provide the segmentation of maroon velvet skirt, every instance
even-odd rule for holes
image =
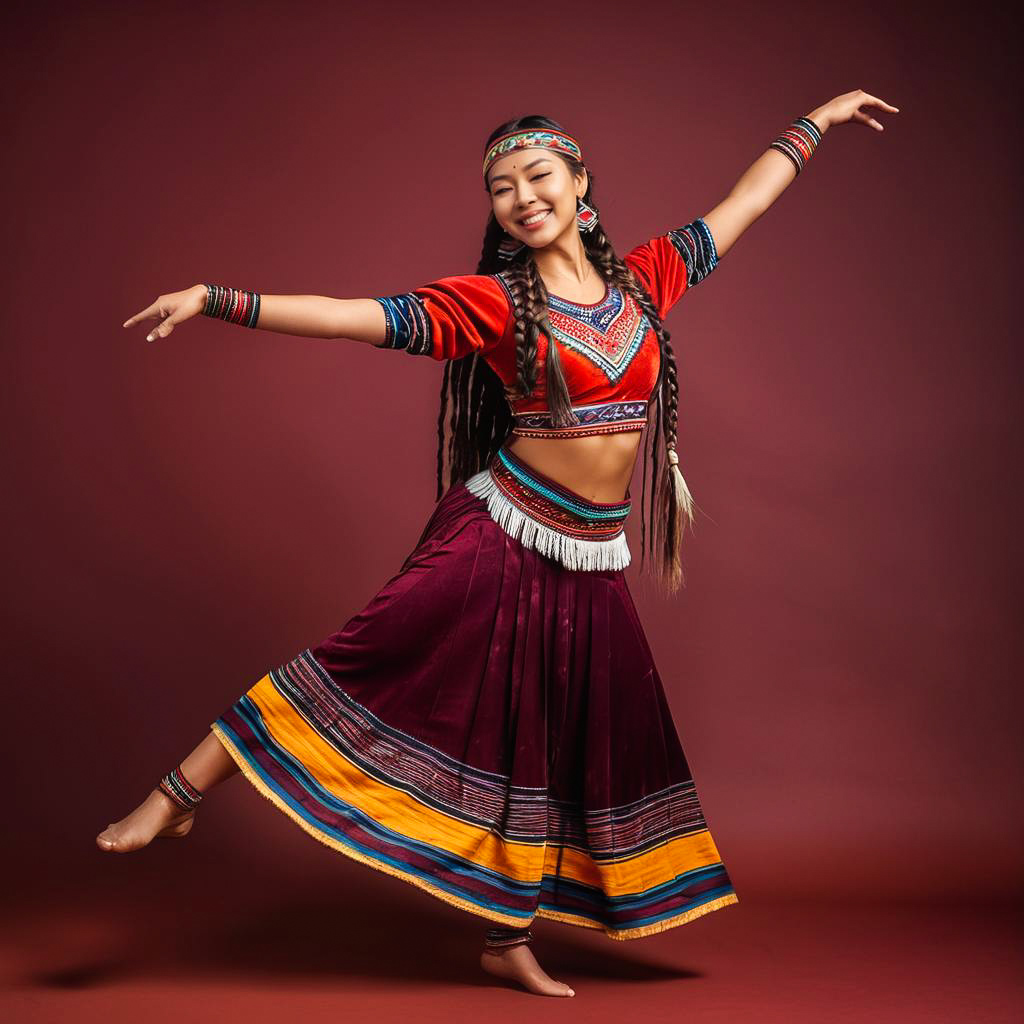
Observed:
[[[522,927],[539,917],[601,930],[613,939],[629,939],[662,931],[738,901],[704,817],[659,675],[622,570],[574,570],[512,537],[490,516],[486,502],[459,482],[444,494],[400,570],[339,630],[262,677],[212,724],[212,729],[256,789],[311,836],[341,853],[493,923]]]

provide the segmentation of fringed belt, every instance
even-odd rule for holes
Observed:
[[[624,526],[631,507],[628,489],[626,500],[612,503],[591,502],[527,465],[507,448],[501,447],[488,467],[465,480],[467,490],[485,501],[491,518],[526,547],[534,549],[571,569],[586,570],[621,569],[630,563]]]

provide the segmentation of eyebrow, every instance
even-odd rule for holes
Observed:
[[[550,158],[544,157],[543,156],[524,166],[523,170],[526,171],[541,162],[550,162]],[[511,180],[511,176],[506,174],[493,175],[491,179],[491,184],[500,179],[507,179]]]

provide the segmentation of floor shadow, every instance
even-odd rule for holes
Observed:
[[[391,984],[493,985],[476,962],[488,921],[427,902],[422,906],[376,891],[370,899],[355,891],[350,898],[327,900],[298,895],[271,903],[257,892],[252,901],[239,905],[236,899],[209,897],[174,905],[155,900],[101,911],[108,926],[101,950],[82,951],[61,942],[60,913],[55,911],[45,930],[55,938],[43,965],[23,972],[23,985],[62,990],[95,988],[117,982],[175,975],[202,978],[234,976],[264,981],[270,978],[328,982],[358,979]],[[698,972],[665,964],[663,954],[657,956],[605,938],[600,932],[541,920],[533,925],[535,954],[548,973],[639,982],[700,977]]]

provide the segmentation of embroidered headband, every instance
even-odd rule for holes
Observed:
[[[552,129],[517,130],[499,138],[487,149],[483,162],[483,174],[485,179],[490,168],[496,160],[516,150],[528,148],[548,148],[568,155],[582,162],[582,154],[580,144],[569,135]]]

